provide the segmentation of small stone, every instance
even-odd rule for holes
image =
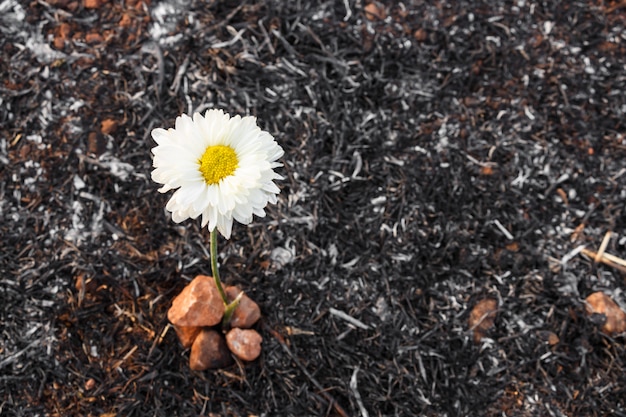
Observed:
[[[61,37],[55,37],[53,41],[53,44],[56,49],[59,50],[63,49],[65,45],[65,40]]]
[[[549,345],[552,346],[557,345],[560,341],[560,339],[558,335],[551,331],[547,330],[539,330],[537,333],[538,337],[544,341]]]
[[[199,333],[200,333],[201,327],[185,326],[178,326],[174,325],[174,328],[179,339],[181,343],[184,348],[189,348],[193,343]]]
[[[602,327],[602,331],[609,334],[626,332],[626,313],[607,295],[602,292],[596,292],[586,297],[586,311],[588,315],[597,314],[601,314],[605,316],[606,320]]]
[[[101,43],[103,40],[102,36],[98,33],[92,32],[85,34],[85,42],[89,44],[92,44]]]
[[[560,338],[554,332],[550,332],[548,336],[548,342],[550,346],[553,346],[559,343],[560,342]]]
[[[497,309],[497,300],[490,298],[486,298],[481,300],[475,305],[470,314],[469,321],[469,325],[470,329],[473,329],[474,341],[475,343],[479,343],[486,334],[489,329],[494,325]]]
[[[172,306],[168,312],[168,318],[172,324],[178,326],[193,327],[213,326],[221,322],[224,312],[224,304],[216,287],[213,278],[203,275],[198,275],[192,282],[188,284],[178,296],[173,301]]]
[[[209,369],[223,368],[231,364],[233,360],[227,347],[223,337],[216,330],[204,329],[199,332],[191,348],[190,359],[190,368],[195,371],[202,371]]]
[[[94,9],[98,8],[102,5],[102,1],[100,0],[84,0],[84,7],[88,9]]]
[[[132,23],[132,19],[130,15],[128,13],[124,13],[121,18],[119,22],[119,26],[122,27],[126,27],[124,28],[130,27]]]
[[[59,29],[59,35],[64,39],[69,39],[70,37],[71,31],[71,27],[68,23],[64,22],[60,24]]]
[[[251,327],[260,319],[261,315],[260,309],[257,303],[244,294],[240,300],[238,307],[236,308],[231,317],[230,326],[233,327],[242,328],[246,329]],[[242,290],[234,286],[228,286],[225,290],[229,302],[232,302],[242,291]]]
[[[425,29],[421,28],[416,30],[415,30],[413,34],[414,38],[419,42],[423,42],[427,39],[427,35],[428,35]]]
[[[260,357],[262,338],[256,330],[248,329],[232,328],[226,336],[226,342],[231,352],[241,359],[247,361],[252,361]]]
[[[88,391],[92,390],[96,386],[96,382],[94,378],[90,378],[90,379],[86,381],[85,386],[85,390]]]
[[[87,148],[88,152],[97,156],[101,155],[106,149],[106,144],[105,139],[102,135],[95,131],[91,131],[88,135],[87,142]]]
[[[377,2],[373,2],[367,5],[366,5],[364,9],[366,18],[371,21],[376,20],[384,20],[386,17],[386,12],[384,6]]]
[[[60,50],[63,49],[66,43],[70,39],[71,29],[69,24],[63,21],[59,26],[55,37],[53,41],[53,44],[55,48]]]
[[[118,125],[116,121],[112,119],[104,119],[101,123],[101,132],[104,134],[109,134],[115,131],[116,130]]]

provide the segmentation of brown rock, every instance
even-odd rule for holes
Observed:
[[[97,132],[93,131],[89,132],[87,140],[87,148],[88,152],[97,156],[101,155],[106,149],[106,142],[104,137]]]
[[[92,390],[96,385],[96,382],[94,378],[90,378],[90,379],[86,381],[85,386],[85,390],[88,391]]]
[[[191,348],[190,359],[190,368],[195,371],[202,371],[208,369],[213,369],[225,367],[231,364],[233,360],[227,347],[224,338],[216,330],[204,329],[199,332]]]
[[[60,35],[63,39],[67,39],[70,37],[71,31],[71,27],[68,23],[64,22],[60,24],[59,29],[59,37]]]
[[[174,328],[180,341],[184,348],[189,348],[193,343],[199,333],[200,333],[201,327],[197,327],[179,326],[173,325]]]
[[[231,352],[241,359],[247,361],[252,361],[260,357],[262,338],[256,330],[248,329],[232,328],[226,336],[226,342]]]
[[[168,312],[168,319],[176,326],[192,327],[213,326],[219,323],[222,319],[224,311],[224,304],[216,287],[213,278],[199,274],[191,283],[187,285],[179,295],[174,299],[171,307]]]
[[[85,34],[85,39],[86,43],[90,44],[101,43],[103,40],[102,36],[98,33],[92,32]]]
[[[367,5],[366,5],[364,9],[366,18],[369,20],[383,20],[387,17],[385,9],[383,5],[377,2],[373,2]]]
[[[121,18],[119,22],[119,26],[122,27],[130,27],[132,23],[132,19],[130,15],[128,13],[124,13]]]
[[[413,35],[416,40],[420,42],[424,42],[427,38],[427,34],[428,35],[425,29],[421,28],[414,31]]]
[[[101,123],[101,132],[104,134],[109,134],[115,131],[116,130],[118,125],[116,121],[112,119],[104,119]]]
[[[63,49],[65,45],[65,41],[63,38],[59,37],[55,37],[53,41],[53,44],[55,48],[59,50]]]
[[[606,320],[602,327],[602,331],[608,334],[619,333],[626,332],[626,313],[607,295],[602,292],[596,292],[586,297],[586,311],[588,315],[594,314],[601,314],[605,316]]]
[[[102,4],[102,0],[84,0],[84,7],[88,9],[94,9],[99,8]]]
[[[548,342],[550,346],[553,346],[559,343],[560,341],[560,337],[559,339],[558,335],[553,332],[550,332],[548,336]]]
[[[231,317],[230,326],[240,328],[250,328],[260,319],[261,315],[260,309],[257,303],[244,294],[240,300],[239,304]],[[232,302],[243,290],[233,286],[229,286],[225,290],[229,302]]]
[[[64,48],[66,42],[69,38],[71,33],[71,28],[69,24],[64,22],[59,25],[55,37],[53,41],[53,44],[55,48],[60,50]]]
[[[473,330],[474,340],[475,343],[479,343],[481,339],[485,336],[488,330],[493,326],[497,311],[497,300],[490,298],[486,298],[481,300],[475,305],[470,314],[468,325]]]
[[[557,345],[560,341],[560,339],[558,335],[551,331],[547,330],[540,330],[537,332],[537,336],[551,346]]]

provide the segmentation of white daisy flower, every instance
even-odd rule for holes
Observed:
[[[163,193],[177,188],[166,206],[174,222],[179,223],[189,218],[195,219],[202,215],[202,227],[208,225],[210,231],[218,230],[226,239],[230,238],[233,219],[243,224],[249,224],[254,216],[265,217],[264,209],[268,203],[276,203],[279,189],[272,180],[283,178],[272,170],[283,165],[276,161],[285,153],[270,134],[257,126],[255,117],[232,117],[220,110],[208,110],[204,116],[196,112],[192,118],[184,114],[177,118],[174,129],[155,128],[151,133],[158,146],[151,149],[154,155],[152,177],[154,181],[164,185],[158,190]]]

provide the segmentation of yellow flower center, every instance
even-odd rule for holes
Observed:
[[[229,146],[221,145],[217,145],[213,146],[209,146],[199,160],[200,165],[199,169],[203,176],[207,184],[212,185],[219,183],[224,178],[233,174],[237,168],[239,163],[235,150]]]

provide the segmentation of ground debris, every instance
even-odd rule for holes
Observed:
[[[584,299],[597,291],[610,295],[617,306],[626,306],[623,260],[626,256],[626,138],[625,23],[623,2],[447,1],[284,1],[280,0],[196,2],[132,0],[122,2],[56,0],[26,2],[5,0],[0,5],[0,243],[0,414],[8,416],[369,415],[601,416],[626,415],[624,334],[602,332],[602,314],[588,316]],[[175,225],[164,210],[166,199],[151,181],[151,129],[171,125],[177,115],[218,107],[232,114],[254,115],[286,150],[279,202],[248,227],[234,227],[232,239],[220,245],[220,266],[227,285],[236,285],[260,305],[262,355],[251,364],[238,361],[219,371],[190,371],[188,350],[182,349],[166,318],[173,299],[194,276],[209,273],[208,234],[196,221]],[[496,318],[478,344],[473,338],[497,309]],[[482,299],[489,309],[470,316]]]

